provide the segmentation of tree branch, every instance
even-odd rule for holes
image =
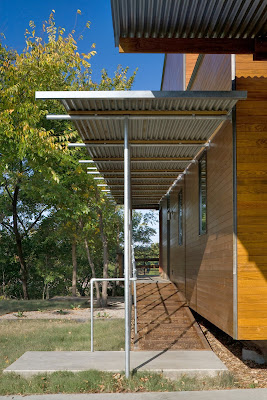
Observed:
[[[9,189],[8,188],[8,183],[6,178],[5,177],[6,185],[5,183],[5,188],[12,202],[13,202],[14,198],[13,200],[12,194],[11,196]]]
[[[27,234],[27,230],[24,225],[18,214],[17,215],[18,220],[22,227],[25,233],[26,234]]]
[[[41,211],[40,212],[37,217],[34,221],[28,228],[26,231],[26,232],[23,236],[29,232],[40,219],[44,211],[50,207],[48,206],[47,206]]]
[[[5,222],[1,221],[0,224],[2,224],[10,233],[14,234],[12,227],[12,226]]]

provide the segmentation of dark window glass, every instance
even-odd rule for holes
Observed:
[[[207,159],[206,152],[205,152],[199,161],[199,234],[205,234],[207,231]]]
[[[178,243],[179,245],[183,245],[183,193],[181,189],[178,195]]]

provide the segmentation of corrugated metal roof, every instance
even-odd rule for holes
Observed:
[[[267,4],[266,0],[111,0],[113,22],[115,41],[116,46],[119,46],[119,37],[128,38],[252,38],[262,36],[266,36],[267,30]]]
[[[109,186],[113,196],[118,203],[123,203],[123,157],[124,119],[126,113],[129,120],[129,139],[136,142],[131,146],[131,164],[132,206],[158,204],[161,198],[182,171],[187,167],[214,132],[223,123],[222,118],[228,118],[225,114],[229,113],[238,100],[246,98],[246,92],[148,92],[92,92],[37,92],[36,97],[45,99],[52,98],[61,100],[67,111],[72,117],[79,132],[84,141],[116,141],[107,145],[94,143],[92,147],[88,144],[89,154],[93,159],[97,168]],[[180,112],[187,115],[165,115],[171,112],[175,113]],[[203,141],[197,145],[189,141]],[[159,140],[164,141],[165,145],[157,144]],[[205,114],[200,116],[193,116],[200,112]]]

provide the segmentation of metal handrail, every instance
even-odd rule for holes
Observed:
[[[133,274],[133,278],[135,278],[133,282],[134,290],[134,330],[135,336],[137,333],[137,298],[136,287],[137,273],[135,257],[134,252],[134,248],[132,244],[132,262],[133,270],[132,268]]]
[[[94,330],[93,311],[93,302],[94,298],[93,297],[93,286],[94,282],[109,281],[125,281],[125,278],[92,278],[90,281],[90,297],[91,325],[91,352],[94,352],[94,342],[93,344],[94,338]],[[134,282],[138,279],[135,277],[133,277],[129,279]],[[126,310],[125,308],[125,312],[129,312]]]

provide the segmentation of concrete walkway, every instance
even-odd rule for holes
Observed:
[[[216,400],[267,400],[267,389],[246,389],[244,390],[233,390],[211,391],[177,392],[145,393],[127,393],[83,394],[61,394],[21,396],[16,395],[12,396],[0,396],[0,400],[144,400]]]
[[[24,353],[21,357],[3,371],[5,373],[13,372],[21,375],[27,377],[40,373],[50,373],[58,371],[65,371],[78,372],[92,369],[105,371],[118,372],[125,370],[125,351],[99,351],[95,352],[83,351],[34,351]],[[177,378],[184,374],[192,376],[215,376],[219,373],[228,371],[226,367],[213,352],[204,350],[196,351],[187,351],[180,350],[176,351],[139,351],[131,352],[131,370],[161,372],[167,377],[172,378]]]

